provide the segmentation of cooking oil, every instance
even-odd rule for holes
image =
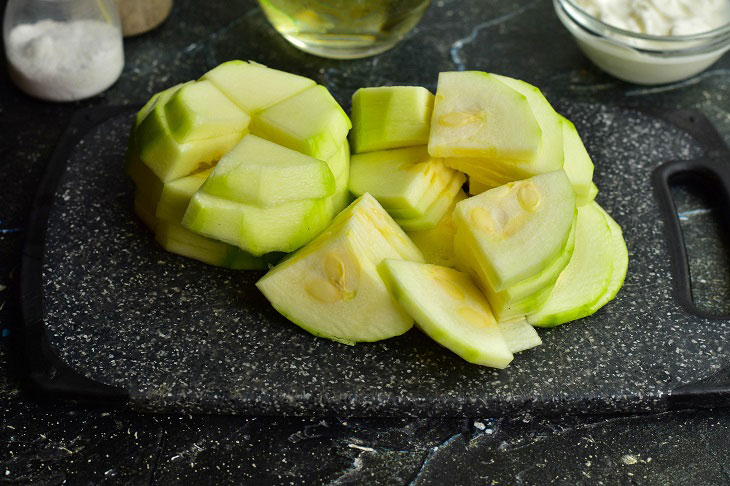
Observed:
[[[431,0],[258,0],[269,20],[276,30],[295,46],[307,52],[324,57],[344,59],[364,57],[382,52],[392,47],[419,22]]]

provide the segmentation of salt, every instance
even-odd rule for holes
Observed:
[[[29,94],[43,99],[55,101],[72,101],[94,96],[111,86],[119,77],[124,65],[124,58],[121,32],[117,27],[98,20],[75,20],[64,22],[52,20],[43,20],[35,23],[19,24],[12,29],[6,39],[6,53],[11,77],[20,88]]]

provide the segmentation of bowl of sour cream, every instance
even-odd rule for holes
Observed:
[[[598,67],[620,79],[638,84],[651,85],[669,83],[689,78],[706,69],[730,49],[730,0],[552,0],[559,19],[573,36],[579,47]]]

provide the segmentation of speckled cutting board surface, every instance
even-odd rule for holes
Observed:
[[[132,213],[132,184],[121,170],[132,111],[120,112],[89,131],[71,153],[57,188],[47,226],[42,278],[43,320],[52,351],[79,374],[128,392],[130,406],[142,410],[253,414],[424,415],[464,415],[507,414],[517,410],[546,413],[656,410],[666,408],[666,395],[678,387],[708,378],[727,365],[728,321],[704,319],[686,312],[673,301],[670,259],[651,181],[652,170],[665,161],[701,157],[706,149],[687,133],[656,117],[616,107],[556,101],[557,108],[576,123],[596,164],[595,181],[600,190],[597,200],[622,225],[630,254],[628,277],[617,299],[592,317],[550,330],[539,330],[544,345],[518,355],[507,370],[495,370],[467,364],[414,329],[399,338],[351,347],[313,337],[277,314],[253,285],[262,273],[220,269],[164,252]]]

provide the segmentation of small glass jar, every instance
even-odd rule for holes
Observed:
[[[580,49],[599,67],[617,78],[637,84],[652,85],[668,83],[686,79],[708,68],[730,49],[730,23],[709,31],[693,35],[660,36],[636,33],[611,26],[594,17],[576,5],[573,0],[553,0],[555,10],[561,22],[573,36]]]
[[[114,0],[9,0],[4,14],[3,37],[10,76],[19,88],[32,96],[51,101],[72,101],[86,98],[96,95],[110,87],[120,77],[124,64],[122,33],[118,12]]]
[[[134,36],[145,33],[159,26],[169,15],[173,6],[173,0],[115,0],[119,11],[124,37]]]

